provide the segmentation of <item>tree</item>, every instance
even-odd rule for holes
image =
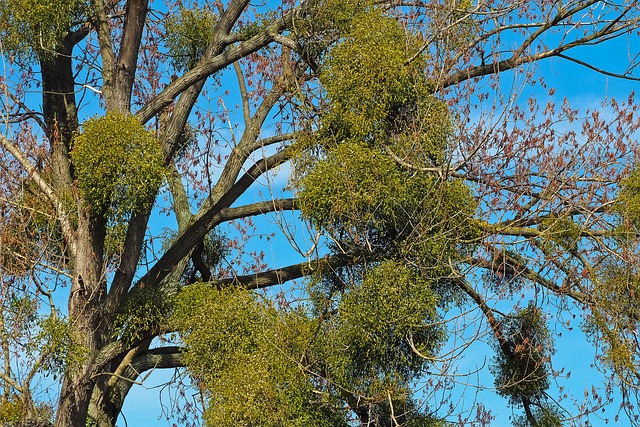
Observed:
[[[3,126],[0,177],[0,322],[2,354],[0,420],[7,425],[114,426],[131,386],[148,370],[186,367],[200,396],[207,425],[353,425],[436,426],[473,417],[446,397],[460,375],[454,366],[466,347],[488,339],[496,350],[491,363],[497,393],[522,410],[518,425],[542,426],[581,422],[617,392],[631,421],[637,422],[639,289],[638,234],[637,108],[632,94],[622,102],[607,98],[602,110],[575,109],[567,103],[518,102],[519,91],[554,94],[535,68],[554,57],[615,78],[637,81],[635,51],[622,72],[588,61],[590,50],[637,36],[639,15],[635,1],[422,1],[311,0],[254,5],[245,0],[221,2],[67,0],[8,0],[0,4]],[[603,399],[575,406],[553,400],[549,387],[564,372],[551,364],[555,339],[573,315],[598,350],[596,367],[612,374]],[[290,265],[266,259],[265,218],[274,220],[302,257]],[[287,164],[292,168],[287,191],[272,185],[260,201],[247,197]],[[483,317],[472,329],[458,326],[476,312]],[[176,227],[160,235],[158,223],[169,216]],[[55,401],[45,399],[44,388],[55,390]],[[476,423],[486,422],[486,412],[478,409]],[[504,92],[508,80],[522,83]],[[299,241],[308,232],[308,247]]]

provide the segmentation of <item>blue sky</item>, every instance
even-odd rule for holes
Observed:
[[[618,97],[626,99],[631,91],[639,89],[639,83],[604,76],[578,65],[559,59],[550,59],[538,64],[540,74],[544,76],[548,85],[557,89],[554,99],[559,102],[566,96],[573,107],[583,109],[599,107],[604,97]],[[171,399],[168,389],[162,386],[172,378],[173,372],[157,370],[144,380],[143,385],[134,385],[123,408],[123,415],[118,422],[118,426],[166,426],[172,424],[163,417]],[[556,339],[558,350],[553,359],[554,368],[570,367],[571,373],[570,379],[562,383],[574,393],[574,397],[580,402],[584,399],[583,392],[585,388],[590,389],[592,383],[597,382],[598,374],[591,365],[595,362],[593,346],[585,340],[580,330],[579,319],[571,323],[573,330],[562,331],[563,336]],[[282,235],[274,217],[256,221],[259,234],[276,233],[276,238],[269,241],[257,239],[254,243],[255,247],[264,251],[267,263],[272,266],[283,266],[304,260]],[[482,403],[496,417],[492,426],[509,426],[512,413],[505,399],[495,395],[491,390],[485,391],[479,390],[477,395],[473,393],[474,387],[468,387],[460,397],[469,411],[474,409],[472,402]],[[583,58],[595,64],[606,66],[615,71],[622,71],[621,67],[628,58],[618,53],[627,51],[626,44],[629,40],[621,39],[611,45],[591,47],[585,51]],[[473,372],[488,363],[494,352],[487,342],[476,342],[460,362],[460,372]],[[237,204],[251,203],[265,198],[266,185],[256,185],[253,192],[242,197]],[[486,368],[477,375],[461,378],[461,382],[479,383],[490,386],[494,381]],[[174,220],[158,214],[151,225],[153,234],[159,233],[165,227],[173,228]],[[310,237],[304,226],[297,224],[293,232],[303,247],[309,247]],[[276,177],[273,188],[281,192],[286,182],[287,169],[285,166]],[[534,88],[525,90],[520,99],[523,104],[532,91],[535,96],[547,97],[547,93]],[[234,74],[226,72],[222,84],[235,89],[237,85]],[[617,410],[617,403],[609,406],[602,416],[612,420]],[[295,221],[297,214],[287,215],[292,225]],[[232,116],[233,123],[241,123],[239,116]],[[216,102],[205,103],[200,107],[209,108]],[[504,80],[508,88],[509,73],[505,73]],[[87,91],[87,95],[93,101],[96,95]],[[232,98],[226,107],[235,108]],[[627,425],[624,421],[608,425]],[[91,115],[91,109],[85,109],[86,116]],[[520,410],[516,409],[515,413],[519,416]],[[600,423],[594,418],[594,425]],[[567,408],[572,408],[572,404],[567,404]]]
[[[638,88],[640,84],[601,75],[578,65],[557,59],[550,59],[538,64],[540,74],[544,75],[548,85],[557,89],[553,99],[559,103],[565,96],[574,108],[586,109],[600,107],[604,97],[614,97],[627,98],[630,92]],[[570,410],[574,408],[573,398],[579,405],[585,398],[584,392],[591,393],[591,385],[599,383],[600,373],[594,368],[595,352],[592,344],[586,341],[580,329],[580,318],[571,320],[569,328],[558,330],[563,336],[556,338],[557,351],[552,360],[554,369],[565,369],[550,393],[554,395],[561,394],[558,385],[571,394],[561,403]],[[473,372],[484,366],[477,374],[459,378],[461,383],[470,383],[470,387],[461,387],[462,393],[458,392],[461,406],[473,411],[479,402],[495,417],[491,426],[510,426],[512,415],[522,415],[519,408],[512,410],[505,399],[496,395],[493,390],[482,389],[493,384],[492,376],[486,368],[493,353],[492,347],[485,342],[479,341],[471,346],[460,361],[460,372]],[[144,425],[165,426],[170,424],[166,419],[158,396],[162,393],[165,406],[169,398],[167,390],[161,386],[171,379],[171,373],[156,371],[145,380],[144,386],[134,386],[122,411],[129,426]],[[257,243],[265,252],[269,265],[286,265],[303,259],[290,248],[286,239],[277,238],[269,242],[262,240]],[[625,58],[609,56],[610,49],[596,48],[588,52],[586,59],[607,65],[615,72]],[[609,425],[627,425],[624,419],[616,423],[614,418],[619,408],[619,401],[615,400],[603,412],[590,418],[594,425],[604,424],[605,419],[609,421]],[[272,221],[261,221],[257,223],[261,232],[280,234]],[[244,196],[240,203],[249,203],[262,198],[256,189],[253,195]],[[277,187],[281,188],[286,182],[286,169],[278,176]],[[525,102],[531,90],[535,96],[537,89],[527,89],[519,101]],[[615,50],[624,49],[625,40],[621,40]],[[540,90],[541,102],[546,99],[547,93]],[[163,226],[162,220],[158,220],[155,226]],[[477,390],[472,384],[483,384]],[[121,417],[119,426],[125,425]],[[508,81],[508,75],[502,78]]]

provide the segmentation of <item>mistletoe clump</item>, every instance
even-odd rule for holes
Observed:
[[[169,16],[165,24],[166,36],[166,43],[173,66],[177,70],[185,71],[193,68],[198,61],[203,55],[214,34],[215,23],[217,19],[216,15],[208,9],[193,9],[181,8],[178,12]]]
[[[83,132],[75,138],[72,154],[78,185],[88,203],[94,210],[105,213],[114,220],[122,219],[149,206],[157,189],[160,185],[165,174],[164,158],[161,146],[153,134],[145,129],[141,123],[132,116],[119,113],[111,112],[104,116],[88,120],[83,126]]]
[[[71,28],[85,22],[89,7],[87,0],[41,0],[35,2],[31,0],[4,0],[0,5],[0,36],[4,49],[22,56],[27,57],[34,53],[43,58],[54,56],[57,49]]]

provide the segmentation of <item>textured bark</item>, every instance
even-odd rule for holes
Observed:
[[[78,122],[74,88],[74,81],[72,69],[71,52],[73,47],[70,42],[61,49],[62,53],[52,58],[45,58],[40,61],[42,77],[43,93],[43,110],[47,136],[49,140],[51,155],[52,177],[53,185],[56,190],[70,188],[73,181],[69,153],[74,132],[78,129]]]

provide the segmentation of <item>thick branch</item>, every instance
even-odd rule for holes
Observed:
[[[252,204],[231,208],[227,208],[220,211],[220,216],[219,223],[225,222],[237,219],[251,216],[255,216],[271,212],[290,210],[294,210],[296,199],[292,198],[287,199],[274,200],[259,202]]]
[[[162,347],[151,349],[135,357],[130,366],[130,373],[131,371],[138,375],[146,371],[157,368],[162,369],[182,367],[184,366],[183,355],[183,348],[176,346],[171,346],[167,347]]]
[[[108,93],[113,95],[112,99],[105,95],[105,99],[111,109],[129,112],[132,92],[136,73],[137,63],[148,7],[148,0],[128,0],[125,10],[124,24],[121,45],[114,71],[115,73],[114,85]]]
[[[305,262],[263,272],[259,273],[229,278],[213,281],[210,284],[221,287],[228,286],[240,286],[249,289],[260,289],[283,284],[287,281],[307,276],[319,269],[329,268],[334,269],[348,264],[351,260],[347,256],[341,254],[323,257],[317,260]]]
[[[115,56],[111,40],[111,32],[110,27],[105,9],[105,5],[103,0],[93,0],[95,16],[94,26],[97,32],[100,49],[100,53],[102,64],[102,69],[103,87],[106,92],[106,98],[109,99],[110,97],[109,91],[113,86],[115,63]]]
[[[189,252],[199,243],[206,233],[222,221],[224,217],[221,213],[223,209],[227,208],[233,203],[265,172],[289,160],[292,153],[288,150],[283,150],[275,155],[265,158],[255,164],[242,176],[220,200],[200,216],[176,241],[140,281],[145,286],[157,286]]]
[[[210,59],[200,61],[198,65],[170,84],[159,94],[147,103],[136,115],[141,122],[145,123],[156,115],[160,110],[168,105],[181,93],[196,83],[205,79],[209,76],[233,63],[238,60],[260,49],[273,41],[273,37],[288,26],[292,17],[292,12],[281,19],[279,19],[273,24],[252,38],[235,46],[230,48]]]

